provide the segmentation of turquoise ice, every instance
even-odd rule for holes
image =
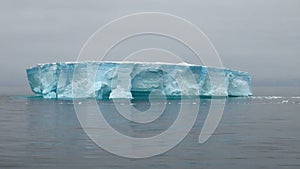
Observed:
[[[197,65],[187,64],[148,63],[140,62],[59,62],[55,63],[40,64],[26,70],[31,90],[37,95],[47,98],[57,98],[61,99],[84,98],[110,99],[119,98],[134,98],[134,93],[148,93],[154,90],[166,96],[246,96],[252,95],[251,76],[247,72],[232,70],[224,68],[215,68]]]

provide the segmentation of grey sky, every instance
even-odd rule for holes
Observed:
[[[25,69],[38,63],[62,61],[71,61],[76,59],[81,48],[90,35],[102,26],[112,20],[127,14],[138,12],[163,12],[173,14],[184,18],[192,22],[205,32],[218,50],[225,67],[247,71],[252,74],[255,85],[295,85],[300,86],[300,73],[299,69],[300,59],[300,0],[229,0],[225,1],[215,0],[208,0],[204,1],[194,0],[189,1],[159,0],[146,1],[140,0],[122,0],[118,1],[82,0],[63,1],[53,0],[42,1],[34,0],[0,0],[0,55],[1,59],[0,66],[0,85],[27,85]]]

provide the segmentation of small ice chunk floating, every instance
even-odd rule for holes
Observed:
[[[136,93],[148,93],[154,90],[159,92],[163,95],[172,97],[192,96],[247,96],[252,95],[251,80],[251,76],[247,72],[232,70],[225,68],[217,68],[188,64],[184,63],[180,64],[158,63],[136,62],[93,62],[87,61],[85,62],[61,62],[55,63],[39,64],[26,70],[31,89],[36,95],[51,99],[52,98],[64,99],[83,98],[109,99],[120,98],[124,98],[131,99],[135,98]]]

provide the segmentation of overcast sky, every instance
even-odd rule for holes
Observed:
[[[118,1],[112,0],[71,0],[0,0],[0,55],[1,59],[0,66],[0,85],[27,85],[25,69],[38,63],[76,60],[80,50],[90,35],[102,26],[112,20],[128,14],[139,12],[163,12],[173,14],[184,18],[195,24],[206,33],[218,51],[225,67],[246,71],[252,74],[254,85],[287,85],[300,86],[300,0],[294,0],[208,0],[204,1],[198,0],[183,1],[165,0],[122,0]],[[126,44],[119,49],[126,48]]]

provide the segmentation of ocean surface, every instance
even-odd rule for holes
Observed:
[[[279,169],[290,168],[300,169],[300,87],[254,87],[254,96],[249,97],[231,98],[226,99],[223,116],[214,134],[203,144],[198,144],[198,137],[209,109],[211,100],[204,97],[199,104],[199,112],[195,123],[185,139],[168,152],[150,158],[140,159],[134,159],[117,156],[106,151],[99,147],[89,138],[80,125],[74,109],[74,104],[88,105],[95,103],[91,100],[50,100],[33,97],[28,88],[0,87],[0,168],[44,168],[48,169],[59,168],[68,168],[72,169],[81,168],[157,168],[196,168],[231,169],[240,168],[245,169],[262,168]],[[121,118],[111,101],[97,101],[98,106],[103,109],[105,117],[110,124],[120,132],[130,136],[139,136],[148,137],[162,132],[168,128],[176,118],[181,104],[194,104],[194,100],[186,100],[182,103],[177,99],[153,102],[159,104],[167,104],[166,109],[160,117],[149,125],[138,124]],[[131,102],[138,110],[146,110],[151,106],[147,100],[136,100]],[[116,147],[122,145],[121,139]]]

